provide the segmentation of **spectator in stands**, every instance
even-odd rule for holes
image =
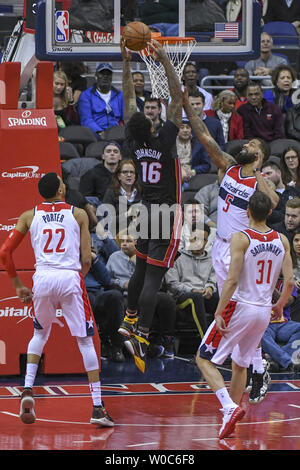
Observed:
[[[113,228],[112,232],[117,233],[120,231],[127,228],[131,220],[130,213],[130,209],[133,204],[137,204],[141,199],[141,194],[138,182],[138,177],[133,160],[124,159],[120,161],[117,169],[112,178],[112,182],[106,191],[103,198],[103,203],[107,206],[109,211],[109,206],[114,207]]]
[[[283,314],[280,320],[273,321],[271,320],[261,340],[262,348],[263,352],[267,355],[267,358],[270,363],[270,371],[273,372],[286,371],[291,372],[295,372],[299,371],[299,359],[296,354],[299,354],[300,334],[300,323],[291,320],[291,308],[297,297],[297,289],[295,285],[293,290],[283,310]],[[282,278],[279,278],[273,294],[273,303],[276,303],[279,297],[283,286],[283,282]]]
[[[226,19],[229,23],[230,22],[242,21],[242,1],[232,0],[227,0],[223,1],[221,0],[221,3],[223,8],[226,13]],[[261,8],[261,16],[263,17],[265,14],[267,9],[268,1],[269,0],[258,0],[260,4]]]
[[[159,98],[151,97],[145,99],[144,108],[144,115],[149,118],[150,118],[153,124],[154,128],[156,132],[162,127],[164,122],[162,118],[161,117],[162,108],[162,104]]]
[[[183,70],[182,81],[184,86],[188,88],[188,93],[193,93],[198,90],[204,95],[204,111],[207,110],[212,109],[213,97],[209,92],[198,86],[198,74],[196,65],[190,62],[187,62]]]
[[[108,142],[104,148],[102,156],[103,163],[101,163],[85,173],[80,180],[79,191],[85,196],[93,196],[98,198],[99,202],[102,202],[106,190],[111,183],[113,175],[117,170],[119,162],[122,158],[121,149],[118,143],[114,142]]]
[[[286,114],[285,125],[286,137],[292,139],[299,141],[300,141],[300,104],[297,104],[292,107],[288,110]]]
[[[298,0],[268,0],[268,8],[264,18],[265,23],[277,21],[281,21],[291,23],[297,28],[299,27],[300,23],[300,4]]]
[[[143,112],[144,110],[145,99],[151,97],[151,91],[145,90],[145,78],[143,73],[139,71],[136,71],[132,73],[133,82],[135,90],[136,97],[137,107],[139,111]]]
[[[234,87],[232,90],[235,94],[237,98],[235,105],[236,110],[237,109],[243,104],[247,103],[247,91],[248,85],[250,82],[249,72],[243,68],[239,68],[235,71],[233,81]]]
[[[194,197],[197,202],[202,205],[204,213],[204,217],[205,223],[209,225],[212,228],[217,226],[217,211],[218,199],[220,184],[220,180],[221,174],[219,170],[218,175],[218,179],[213,183],[204,186],[196,193]]]
[[[279,232],[284,234],[289,240],[292,245],[292,240],[295,232],[300,226],[300,198],[296,197],[297,198],[290,199],[286,202],[285,211],[284,221],[273,225],[273,229]]]
[[[101,136],[101,132],[109,128],[123,124],[124,114],[124,106],[123,93],[112,85],[113,67],[107,63],[100,63],[96,70],[96,84],[81,93],[78,103],[78,110],[79,112],[81,125],[88,127],[94,131],[98,138]]]
[[[62,62],[59,67],[66,75],[68,79],[69,86],[72,88],[74,103],[77,104],[82,91],[86,90],[87,86],[87,79],[82,75],[88,73],[88,67],[82,62]]]
[[[250,139],[259,137],[268,142],[276,139],[280,139],[285,137],[283,130],[283,116],[279,108],[276,104],[268,102],[263,98],[263,93],[260,83],[253,82],[248,85],[247,94],[247,103],[239,107],[238,112],[243,117],[244,131],[244,139]]]
[[[210,116],[206,115],[204,111],[205,97],[200,91],[196,90],[189,94],[189,100],[191,105],[194,109],[197,114],[205,123],[210,133],[223,151],[225,148],[225,141],[222,126],[219,120]],[[193,134],[192,147],[192,168],[195,169],[196,173],[208,173],[211,167],[211,163],[210,158],[207,153],[203,146]]]
[[[207,221],[203,211],[204,207],[195,199],[191,198],[185,202],[184,206],[183,217],[184,215],[179,248],[180,252],[185,249],[189,249],[190,245],[190,237],[192,233],[192,228],[196,223],[198,227],[202,228]],[[205,248],[210,254],[216,231],[212,224],[208,223],[210,227],[210,231],[207,244]]]
[[[227,89],[220,92],[215,98],[212,106],[214,113],[214,117],[220,120],[222,126],[224,138],[226,142],[233,140],[240,140],[244,139],[243,119],[236,111],[235,106],[237,99],[236,94],[232,91]]]
[[[122,336],[117,332],[124,315],[124,301],[123,296],[119,289],[110,288],[111,280],[110,274],[106,267],[104,262],[97,256],[95,248],[92,245],[92,262],[90,270],[85,278],[86,288],[97,325],[101,341],[102,356],[107,358],[115,362],[124,362],[125,358],[122,350],[124,344]]]
[[[266,178],[274,183],[276,192],[278,193],[280,199],[277,206],[273,210],[270,216],[268,217],[267,222],[268,225],[272,226],[277,223],[284,221],[285,213],[285,208],[287,201],[296,197],[299,198],[300,196],[300,190],[294,187],[289,185],[285,185],[282,180],[280,164],[275,162],[272,157],[262,164],[261,170]]]
[[[270,76],[275,68],[280,65],[288,65],[287,60],[283,57],[276,55],[272,54],[273,40],[271,36],[268,33],[264,32],[261,35],[261,49],[260,58],[248,61],[245,65],[245,69],[248,71],[250,76],[256,75],[257,76]],[[269,78],[261,79],[261,85],[272,87],[272,82]]]
[[[79,117],[74,101],[73,94],[72,90],[68,83],[67,75],[62,71],[55,71],[53,78],[53,107],[56,118],[58,128],[63,128],[69,125],[80,125]]]
[[[296,147],[290,146],[283,152],[280,163],[281,163],[281,167],[282,177],[284,184],[291,185],[300,188],[300,164],[299,151]]]
[[[209,226],[205,224],[201,229],[193,224],[190,240],[189,249],[182,250],[180,255],[175,262],[173,268],[169,269],[165,276],[165,280],[168,292],[175,298],[177,305],[184,315],[190,317],[190,323],[195,324],[201,338],[202,338],[208,326],[206,312],[213,314],[218,301],[217,288],[215,276],[211,256],[205,249],[210,232]]]
[[[294,90],[292,87],[293,83],[296,79],[296,72],[289,66],[284,65],[280,65],[272,71],[272,82],[275,88],[264,91],[264,98],[268,101],[277,104],[280,108],[282,113],[285,114],[293,105],[292,98],[292,94]]]
[[[183,186],[183,189],[186,189],[191,178],[196,175],[196,170],[192,168],[192,129],[190,124],[188,120],[183,120],[178,133],[176,141],[176,145],[177,153],[181,166]]]
[[[174,299],[167,292],[159,291],[157,297],[157,303],[154,320],[155,332],[153,327],[150,336],[150,343],[151,345],[149,353],[153,356],[158,356],[174,358],[174,350],[175,336],[174,336],[176,317],[176,304]],[[135,271],[136,255],[136,242],[133,236],[129,235],[127,231],[125,230],[118,234],[117,239],[120,245],[121,250],[116,252],[111,255],[107,263],[107,268],[110,273],[113,284],[117,285],[122,290],[125,300],[125,307],[129,280]],[[157,322],[159,325],[157,328]]]

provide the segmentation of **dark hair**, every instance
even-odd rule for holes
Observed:
[[[60,184],[60,181],[57,174],[53,172],[51,172],[46,174],[39,180],[38,184],[38,188],[40,195],[46,199],[53,198],[56,194]]]
[[[266,167],[269,166],[275,170],[280,170],[280,168],[279,164],[272,160],[266,160],[262,165],[261,170]]]
[[[282,180],[285,185],[291,182],[292,180],[292,176],[288,168],[285,159],[286,152],[293,151],[297,154],[298,158],[297,176],[297,180],[295,185],[298,189],[300,185],[300,153],[298,149],[294,146],[289,146],[289,147],[285,149],[281,156],[280,165],[282,173]]]
[[[162,107],[160,99],[155,97],[149,96],[151,97],[146,97],[144,102],[144,106],[147,102],[155,102],[161,110]]]
[[[189,93],[189,97],[195,97],[193,98],[201,97],[203,101],[204,104],[205,102],[205,98],[204,94],[200,91],[199,90],[195,90],[190,92]]]
[[[135,77],[133,76],[138,74],[142,76],[145,82],[145,79],[144,74],[140,71],[135,71],[131,73],[132,77]]]
[[[149,144],[151,140],[152,136],[151,130],[152,124],[149,118],[145,117],[144,113],[139,112],[135,112],[127,123],[126,130],[130,138],[140,143],[144,143]]]
[[[259,141],[260,145],[260,148],[264,155],[264,157],[263,161],[265,161],[269,158],[270,154],[270,147],[268,143],[262,139],[258,137],[255,137],[255,140]]]
[[[288,65],[282,64],[278,66],[272,71],[272,73],[271,77],[273,85],[276,86],[280,72],[285,71],[285,70],[290,72],[291,76],[293,81],[295,81],[297,77],[296,73],[293,68]]]
[[[291,256],[293,264],[293,268],[297,267],[297,256],[294,249],[293,243],[295,236],[300,234],[300,228],[298,228],[293,232],[292,239],[292,240],[290,244],[291,248]]]
[[[250,198],[249,201],[249,209],[254,219],[259,222],[266,220],[267,217],[269,213],[272,208],[272,203],[270,198],[264,192],[256,190],[254,193]]]
[[[247,89],[251,87],[259,87],[262,92],[262,86],[259,81],[250,81],[248,84]]]

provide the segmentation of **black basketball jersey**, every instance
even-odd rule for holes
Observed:
[[[179,159],[177,158],[176,145],[176,139],[178,132],[177,126],[168,119],[158,132],[157,136],[153,136],[150,145],[143,145],[131,139],[127,141],[130,152],[130,156],[135,162],[139,177],[142,190],[142,201],[157,204],[172,204],[177,203],[181,204],[181,188],[182,184],[181,177],[181,169]]]

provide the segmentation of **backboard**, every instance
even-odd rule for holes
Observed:
[[[190,36],[196,38],[196,45],[189,60],[220,61],[231,61],[248,60],[258,57],[260,52],[260,26],[261,12],[259,3],[255,0],[242,0],[242,8],[240,18],[233,22],[227,22],[226,14],[216,0],[169,0],[163,4],[168,4],[168,8],[162,6],[159,0],[52,0],[42,0],[37,4],[36,13],[36,57],[40,60],[65,61],[121,61],[120,39],[124,25],[130,21],[141,21],[149,25],[152,31],[161,32],[162,36]],[[133,53],[133,60],[140,61],[139,53]],[[213,5],[211,11],[207,5],[206,1]]]

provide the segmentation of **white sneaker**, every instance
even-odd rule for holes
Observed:
[[[219,434],[219,439],[223,439],[229,436],[234,430],[236,422],[241,420],[245,414],[245,410],[244,410],[239,406],[235,404],[233,406],[229,406],[220,410],[223,412],[223,420],[221,428]]]

